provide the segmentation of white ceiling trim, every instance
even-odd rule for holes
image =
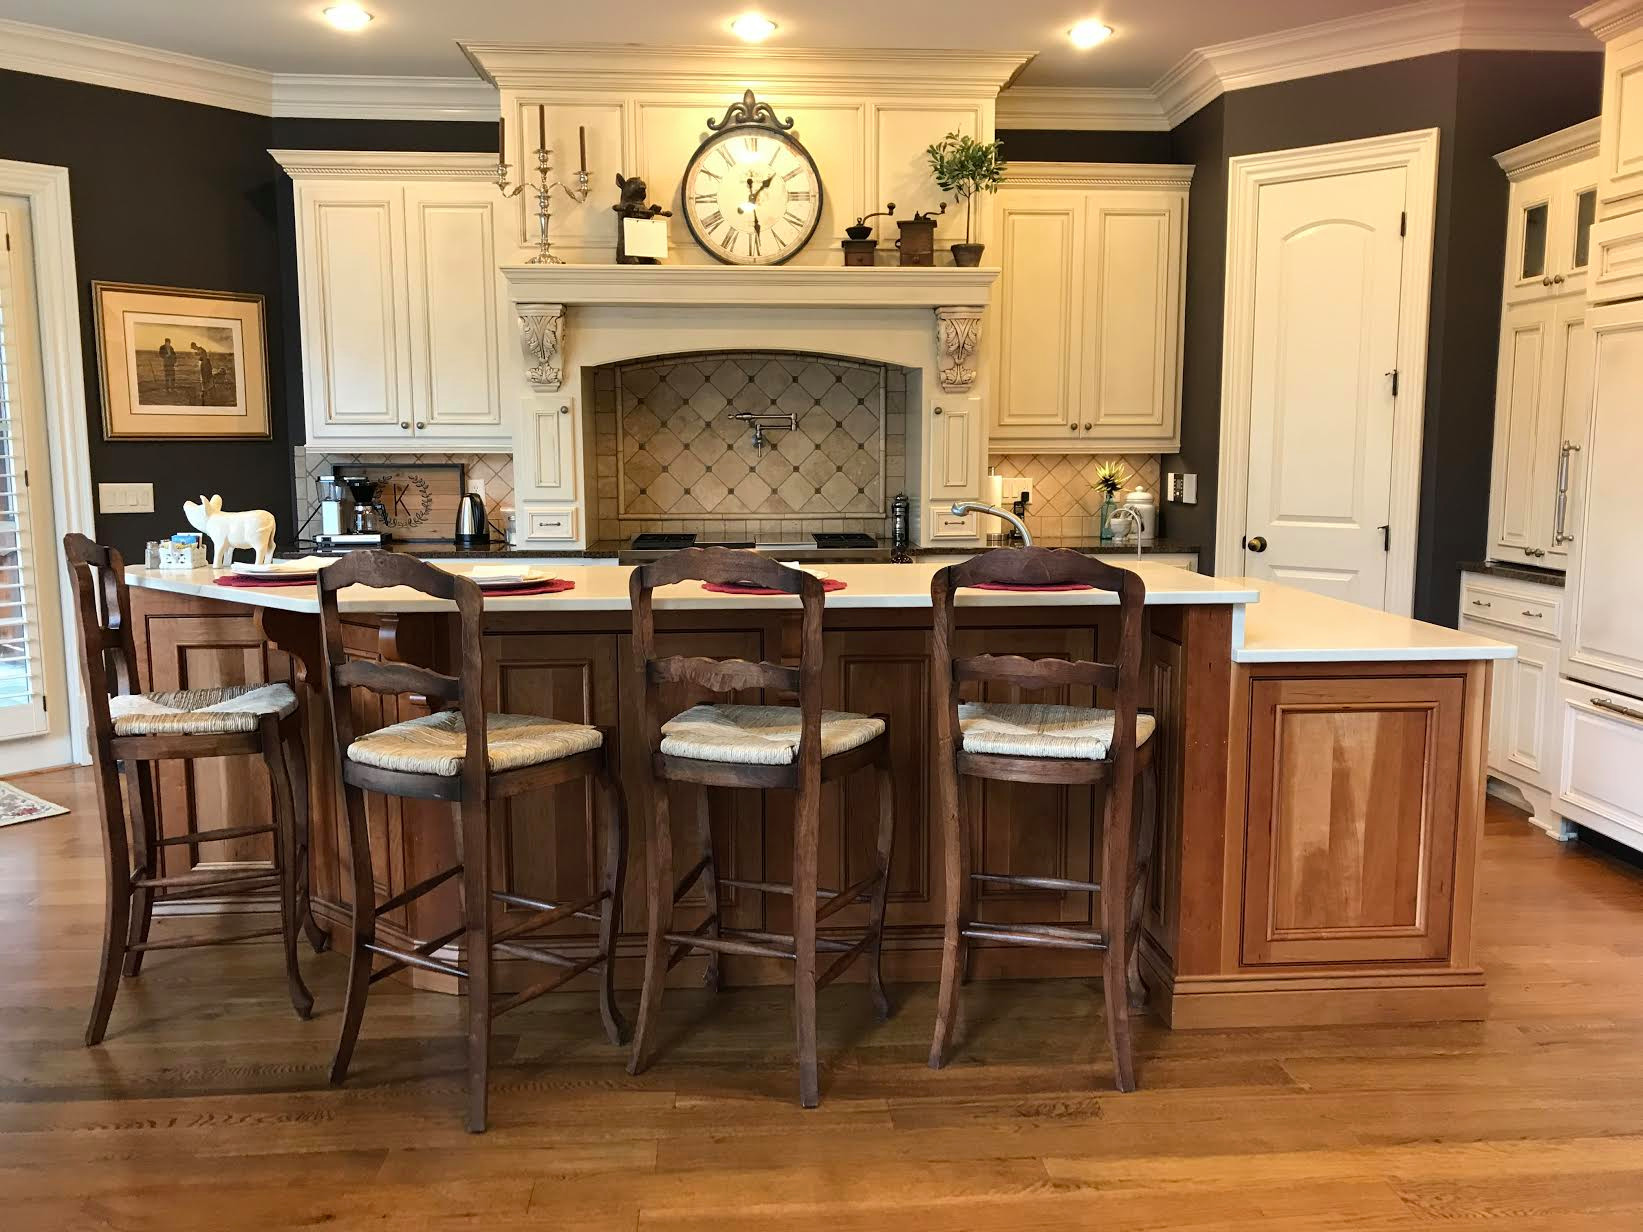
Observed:
[[[1600,0],[1574,13],[1573,20],[1605,42],[1611,41],[1620,35],[1643,24],[1643,5],[1634,0]]]
[[[1153,90],[1143,88],[1079,89],[1051,87],[1016,87],[1004,91],[998,98],[996,110],[996,127],[1000,129],[1168,131],[1170,124]]]
[[[272,77],[272,115],[280,117],[481,121],[495,123],[500,111],[499,93],[490,83],[452,78],[340,76],[283,74]]]

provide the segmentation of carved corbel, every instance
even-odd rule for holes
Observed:
[[[522,342],[527,362],[527,378],[532,385],[546,392],[558,392],[562,381],[562,355],[564,336],[565,310],[563,305],[549,304],[520,304],[518,308]]]
[[[984,309],[978,306],[936,307],[939,382],[943,391],[950,393],[968,393],[976,378],[975,357],[979,346]]]

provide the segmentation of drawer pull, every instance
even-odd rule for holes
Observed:
[[[1602,697],[1594,697],[1590,699],[1590,705],[1635,721],[1643,722],[1643,710],[1632,708]]]
[[[1521,615],[1536,619],[1542,619],[1544,614],[1529,609],[1524,609]]]
[[[1474,606],[1484,608],[1492,608],[1492,603],[1475,598],[1471,601]]]

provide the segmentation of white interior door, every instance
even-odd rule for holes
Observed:
[[[1392,167],[1265,184],[1260,188],[1254,260],[1254,306],[1250,376],[1250,434],[1243,572],[1375,607],[1386,606],[1388,536],[1403,269],[1403,229],[1408,169]]]
[[[50,496],[50,470],[27,202],[0,195],[0,773],[62,764],[69,760],[63,635],[58,604],[58,553]]]

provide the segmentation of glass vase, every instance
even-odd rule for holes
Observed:
[[[1100,530],[1099,537],[1101,542],[1106,543],[1112,542],[1114,537],[1114,530],[1112,524],[1112,517],[1116,508],[1116,504],[1112,495],[1108,493],[1103,500],[1099,513],[1100,523]]]

